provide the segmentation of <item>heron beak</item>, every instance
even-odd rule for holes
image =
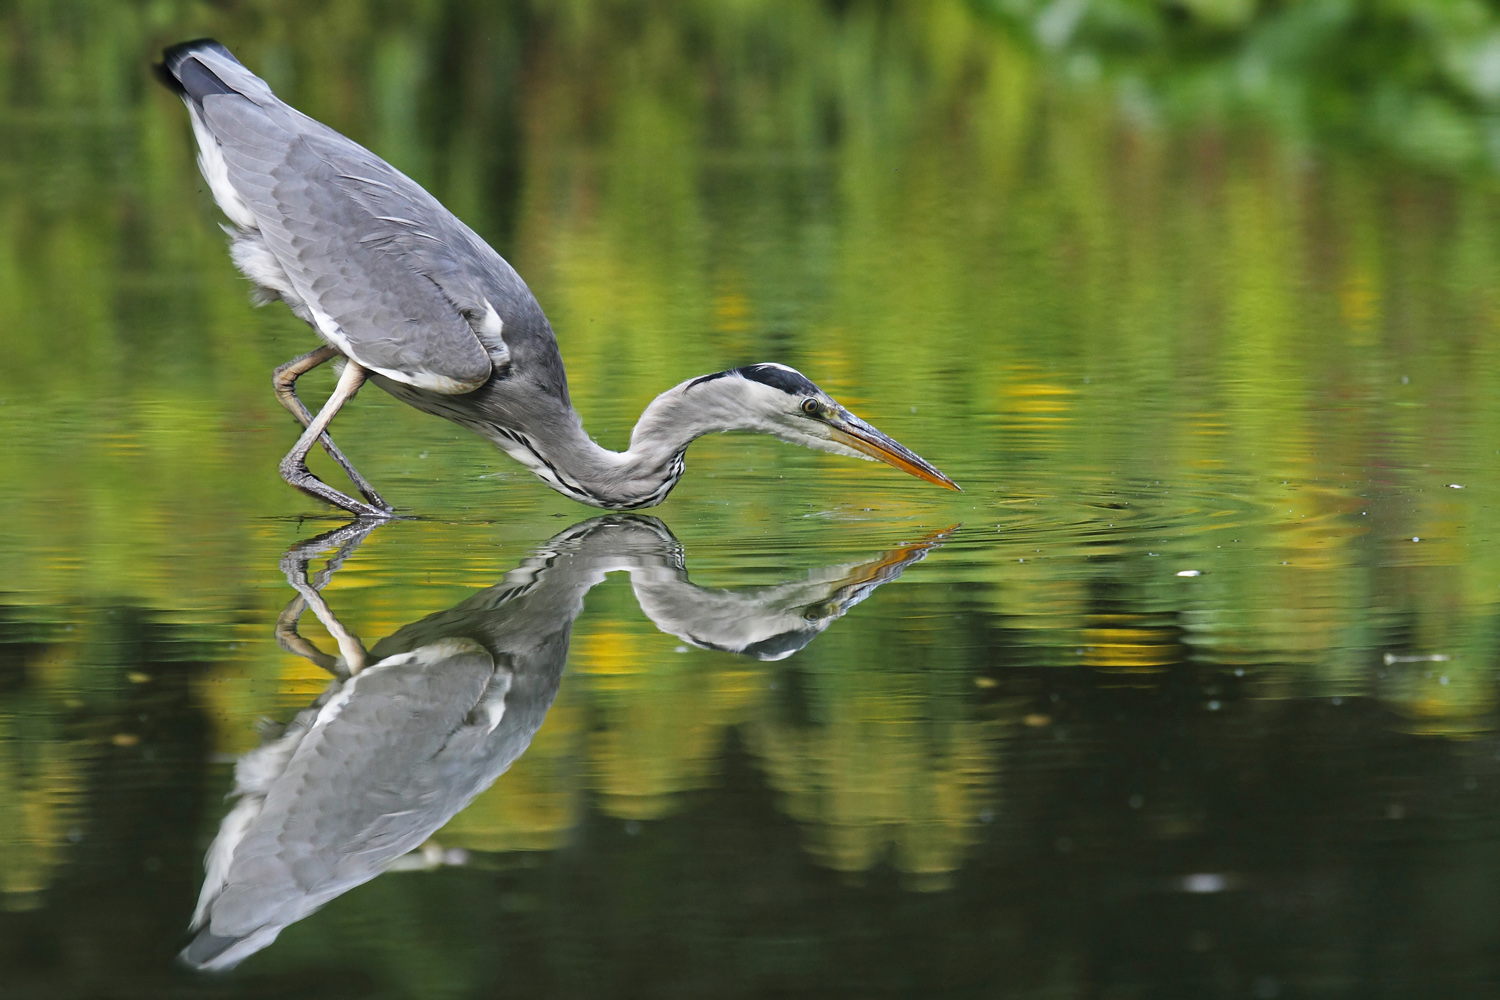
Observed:
[[[828,419],[834,440],[916,477],[951,490],[962,492],[960,487],[930,463],[893,439],[851,413],[840,408],[840,412]]]

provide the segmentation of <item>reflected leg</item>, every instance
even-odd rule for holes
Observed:
[[[283,479],[300,490],[359,516],[386,519],[392,516],[391,510],[368,505],[347,496],[329,486],[311,473],[306,466],[306,455],[325,433],[332,419],[343,405],[356,394],[366,378],[366,370],[353,360],[349,360],[340,376],[338,384],[318,414],[313,419],[292,449],[281,461],[280,470]]]
[[[279,402],[296,417],[305,429],[314,417],[296,394],[295,383],[300,376],[326,362],[342,355],[332,347],[325,345],[277,368],[273,375],[273,386]],[[319,440],[326,452],[340,467],[363,496],[375,506],[389,512],[394,508],[385,501],[353,466],[333,442],[331,435],[324,433]]]
[[[282,649],[305,658],[338,677],[347,677],[360,672],[365,666],[367,654],[360,640],[341,624],[319,593],[343,562],[382,521],[362,519],[354,523],[294,545],[282,557],[281,568],[288,582],[299,594],[283,610],[276,621],[275,638]],[[342,659],[328,655],[297,632],[298,620],[309,606],[339,644]],[[307,571],[310,560],[334,545],[338,548],[322,571],[312,575]]]
[[[299,593],[281,612],[277,620],[274,633],[278,646],[285,651],[304,658],[337,677],[349,677],[348,669],[337,658],[322,651],[311,641],[301,636],[297,629],[298,622],[308,606],[306,598]]]

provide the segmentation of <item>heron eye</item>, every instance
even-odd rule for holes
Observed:
[[[810,416],[817,416],[821,410],[821,405],[817,399],[810,397],[802,401],[801,408],[804,413]]]

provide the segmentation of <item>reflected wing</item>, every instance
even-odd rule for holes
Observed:
[[[495,777],[504,764],[486,751],[486,741],[504,709],[485,701],[498,676],[493,658],[475,643],[462,640],[427,647],[367,668],[326,701],[281,772],[275,776],[260,807],[236,826],[228,818],[219,837],[236,838],[221,888],[207,900],[203,930],[184,955],[194,965],[225,968],[270,943],[280,930],[334,897],[378,875],[392,860],[416,848]]]

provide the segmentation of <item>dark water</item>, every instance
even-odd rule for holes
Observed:
[[[1094,11],[1060,44],[1055,15],[1020,4],[368,4],[116,5],[80,2],[5,7],[0,127],[0,994],[5,997],[952,996],[1500,996],[1500,237],[1500,192],[1484,163],[1483,61],[1452,59],[1430,80],[1418,46],[1377,81],[1282,59],[1273,78],[1305,95],[1303,118],[1225,110],[1236,5],[1187,5],[1217,26],[1172,66],[1122,52]],[[372,147],[431,188],[519,267],[556,326],[577,407],[601,442],[620,447],[645,402],[682,378],[763,359],[785,361],[951,474],[967,492],[950,495],[890,470],[738,435],[699,441],[682,484],[651,517],[592,518],[478,439],[368,389],[334,424],[338,441],[408,518],[362,533],[329,516],[276,478],[295,429],[270,395],[269,371],[314,343],[284,308],[253,310],[223,248],[181,107],[143,71],[159,45],[208,33],[227,43],[292,102]],[[188,929],[213,844],[248,890],[216,905],[266,929],[250,944],[198,939]],[[1480,27],[1424,24],[1460,56]]]

